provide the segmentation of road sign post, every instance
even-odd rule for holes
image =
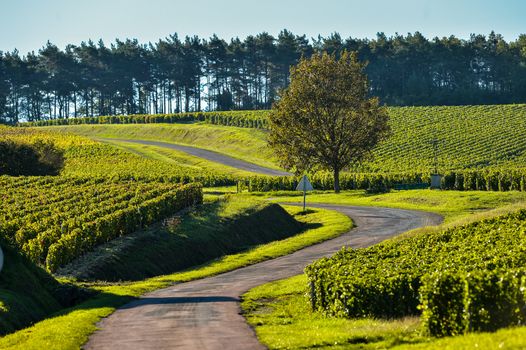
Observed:
[[[306,192],[308,191],[312,191],[313,187],[306,175],[304,175],[298,184],[296,188],[296,191],[303,191],[303,212],[307,211],[306,210]]]

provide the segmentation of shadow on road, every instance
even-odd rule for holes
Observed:
[[[196,303],[202,303],[225,302],[240,302],[239,298],[224,296],[201,296],[199,297],[150,297],[142,298],[138,300],[132,302],[120,308],[123,309],[130,309],[138,306],[151,305],[175,304]]]

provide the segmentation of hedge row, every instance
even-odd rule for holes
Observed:
[[[486,330],[492,324],[499,328],[507,322],[495,321],[499,316],[497,311],[489,311],[485,305],[495,304],[497,308],[506,308],[508,304],[521,305],[522,299],[513,294],[516,290],[525,287],[522,274],[513,282],[501,282],[516,278],[501,273],[505,270],[522,268],[526,263],[526,209],[514,213],[465,225],[440,232],[424,234],[399,241],[389,241],[364,249],[345,248],[329,258],[323,258],[309,265],[305,270],[311,286],[311,302],[314,310],[338,317],[401,317],[409,315],[417,315],[423,310],[430,335],[456,334],[460,330]],[[510,324],[521,322],[522,316],[513,317]],[[443,329],[436,325],[447,317],[446,324]],[[435,271],[448,271],[443,277],[435,275]],[[471,307],[459,315],[459,310],[467,305]],[[508,293],[508,284],[513,285]]]
[[[443,271],[424,276],[420,290],[422,317],[423,325],[429,334],[435,336],[443,336],[463,334],[472,331],[494,331],[500,328],[526,324],[526,270],[522,269],[509,271],[504,270],[492,271],[479,271],[467,273],[460,273],[448,271]]]
[[[430,180],[426,179],[425,175],[418,173],[395,173],[391,174],[387,173],[354,173],[350,174],[340,174],[340,188],[344,190],[363,189],[378,190],[380,191],[384,189],[391,188],[398,183],[405,183],[409,184],[420,183],[425,183],[429,184]],[[294,190],[299,182],[301,178],[288,176],[275,177],[255,176],[244,179],[240,182],[240,189],[246,189],[250,192],[261,192],[285,190]],[[334,182],[331,174],[326,174],[320,173],[308,177],[315,190],[332,190],[334,187]]]
[[[175,113],[171,114],[144,114],[91,117],[43,120],[31,122],[20,123],[19,126],[45,126],[68,125],[95,124],[135,124],[158,123],[178,123],[197,122],[197,121],[218,125],[266,129],[268,125],[267,117],[268,111],[262,110],[254,111],[226,111],[204,112]]]
[[[526,169],[491,169],[451,171],[444,174],[442,178],[442,188],[448,190],[467,190],[508,191],[513,190],[526,191]],[[393,188],[397,185],[417,185],[430,186],[430,174],[420,173],[356,173],[340,175],[340,189],[347,190],[361,189],[381,192]],[[242,180],[240,184],[241,188],[250,191],[262,192],[284,190],[295,190],[300,178],[295,177],[270,177],[256,176]],[[309,178],[315,190],[329,190],[333,189],[334,182],[331,174],[315,174]]]
[[[53,243],[49,248],[46,259],[46,266],[49,271],[54,272],[60,267],[100,244],[107,242],[115,238],[129,233],[167,217],[177,211],[190,206],[202,203],[202,188],[200,184],[189,184],[180,187],[174,191],[168,192],[160,196],[144,202],[136,206],[132,206],[118,210],[108,215],[96,219],[83,225],[60,237],[57,242]]]

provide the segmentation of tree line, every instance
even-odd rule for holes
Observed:
[[[454,105],[516,103],[526,102],[526,33],[508,43],[500,34],[472,35],[467,41],[454,36],[428,39],[419,32],[390,36],[380,33],[373,39],[342,38],[337,32],[325,37],[310,38],[284,30],[275,37],[265,32],[242,39],[234,38],[227,41],[216,36],[206,39],[195,36],[182,38],[174,34],[155,43],[141,44],[136,39],[118,40],[108,46],[101,40],[97,43],[89,41],[76,45],[69,45],[63,50],[49,42],[36,53],[32,52],[23,56],[16,50],[0,54],[0,122],[11,123],[49,119],[104,115],[166,113],[212,110],[268,109],[277,98],[279,90],[289,85],[289,68],[298,62],[301,57],[308,57],[317,52],[326,52],[338,55],[345,51],[356,51],[359,59],[368,62],[365,71],[370,81],[370,93],[379,97],[381,102],[390,105]]]

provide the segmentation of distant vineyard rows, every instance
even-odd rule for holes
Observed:
[[[141,114],[131,115],[109,116],[86,117],[80,118],[58,119],[43,120],[39,121],[20,123],[20,126],[46,126],[69,125],[96,124],[137,124],[160,123],[174,123],[203,122],[216,125],[220,125],[241,127],[266,129],[268,125],[268,110],[257,110],[253,111],[227,111],[205,112],[174,113],[172,114]]]
[[[129,179],[178,183],[200,182],[205,186],[218,186],[239,184],[240,190],[262,191],[294,190],[298,182],[297,177],[278,177],[260,176],[240,177],[208,171],[190,166],[170,163],[148,158],[79,136],[74,135],[41,131],[37,128],[1,128],[2,137],[24,142],[33,142],[38,139],[50,140],[65,150],[66,165],[61,174],[69,176],[91,176],[125,180]],[[444,189],[465,190],[487,190],[491,191],[526,190],[526,162],[523,166],[517,159],[522,159],[520,148],[526,139],[518,136],[507,147],[517,147],[514,152],[519,156],[514,163],[510,161],[501,165],[493,165],[489,163],[484,166],[462,168],[458,170],[443,170],[442,185]],[[415,163],[412,171],[386,171],[382,168],[378,168],[374,171],[364,171],[369,169],[365,168],[357,172],[341,174],[341,189],[366,189],[374,191],[380,191],[399,186],[419,185],[424,187],[430,183],[430,168],[416,166],[417,156],[411,156]],[[510,106],[444,107],[439,108],[449,111],[452,107],[468,111],[471,107],[476,111],[480,109],[499,111],[508,109],[514,113],[516,134],[521,133],[521,127],[526,121],[518,122],[523,106]],[[322,190],[329,190],[333,188],[333,179],[330,173],[318,173],[310,176],[315,189]],[[500,136],[495,138],[498,148],[508,139]],[[422,112],[425,108],[400,108],[396,110],[414,110]],[[486,157],[474,152],[473,157]],[[493,147],[488,139],[487,150]],[[438,111],[439,107],[428,107]],[[404,141],[401,138],[398,142],[402,145]],[[410,154],[409,150],[399,151]],[[450,134],[460,134],[453,130]],[[382,145],[377,152],[384,150]],[[468,148],[464,152],[472,152]],[[421,162],[428,161],[424,157]],[[392,155],[384,158],[396,157]]]

